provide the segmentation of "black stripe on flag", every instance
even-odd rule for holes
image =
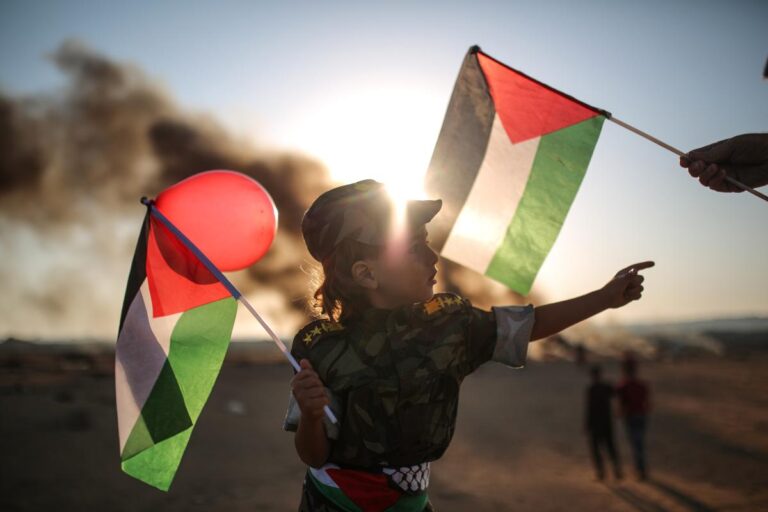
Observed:
[[[477,59],[479,48],[475,46],[470,49],[465,57],[450,100],[444,120],[425,179],[425,190],[430,197],[443,199],[443,208],[430,223],[430,244],[437,252],[441,251],[460,212],[468,196],[484,158],[495,115],[495,109],[483,74]]]
[[[147,210],[138,239],[129,275],[119,324],[118,335],[122,330],[128,311],[140,288],[146,277],[146,264],[147,242],[149,230],[150,216],[150,212],[148,208]]]
[[[135,308],[131,312],[132,318],[128,319],[129,310],[140,294],[141,285],[146,279],[146,264],[151,215],[148,208],[142,225],[130,271],[121,315],[116,353],[116,358],[121,359],[126,372],[127,384],[133,387],[134,371],[140,369],[133,367],[138,362],[135,356],[137,349],[151,359],[159,357],[163,350],[156,340],[149,324],[150,309],[141,301],[143,309]],[[166,360],[141,411],[142,418],[152,441],[158,443],[190,428],[193,424],[177,379],[170,363]],[[125,338],[121,338],[127,319],[129,327]],[[150,446],[141,445],[139,452]],[[126,447],[131,444],[131,436],[129,436]],[[137,325],[144,327],[138,330]],[[150,356],[151,351],[156,355]]]

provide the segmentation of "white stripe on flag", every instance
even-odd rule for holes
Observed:
[[[504,240],[509,225],[513,218],[526,186],[541,137],[530,139],[514,145],[510,141],[498,115],[496,113],[484,158],[469,195],[455,222],[442,250],[441,255],[483,274],[486,270],[497,250]]]
[[[330,469],[339,469],[339,466],[331,463],[327,463],[319,468],[309,467],[310,471],[315,478],[321,483],[329,487],[339,488],[338,484],[328,475],[327,470]]]
[[[120,448],[121,452],[159,375],[168,355],[172,332],[182,313],[157,318],[153,318],[151,299],[146,278],[129,308],[124,324],[117,341],[116,350],[115,380]]]

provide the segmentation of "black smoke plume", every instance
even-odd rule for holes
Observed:
[[[233,169],[252,176],[271,193],[279,212],[279,232],[268,254],[251,268],[232,277],[244,293],[255,298],[276,329],[287,335],[309,317],[306,299],[310,291],[306,270],[313,264],[300,236],[300,219],[314,198],[334,185],[324,165],[296,153],[258,150],[241,136],[228,133],[213,117],[185,110],[175,103],[171,95],[133,65],[116,62],[76,41],[65,41],[50,58],[67,79],[62,90],[18,98],[0,91],[0,247],[4,259],[0,275],[6,292],[0,296],[1,335],[52,338],[88,337],[113,338],[127,274],[143,210],[137,199],[155,195],[168,186],[192,174],[211,169]],[[442,260],[442,288],[465,294],[480,306],[520,302],[520,297],[455,264]]]

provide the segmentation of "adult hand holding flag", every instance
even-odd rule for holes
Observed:
[[[443,199],[443,208],[432,222],[430,229],[433,247],[443,256],[500,282],[523,295],[529,294],[534,280],[557,237],[586,172],[605,118],[683,157],[687,156],[677,149],[618,119],[605,110],[593,107],[500,62],[473,46],[467,53],[457,79],[425,179],[425,189],[431,197]],[[727,183],[768,201],[768,197],[735,179],[725,176]]]

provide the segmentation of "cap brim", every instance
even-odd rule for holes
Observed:
[[[437,199],[435,200],[411,200],[407,202],[407,215],[411,224],[427,224],[438,213],[442,206],[442,200]]]

